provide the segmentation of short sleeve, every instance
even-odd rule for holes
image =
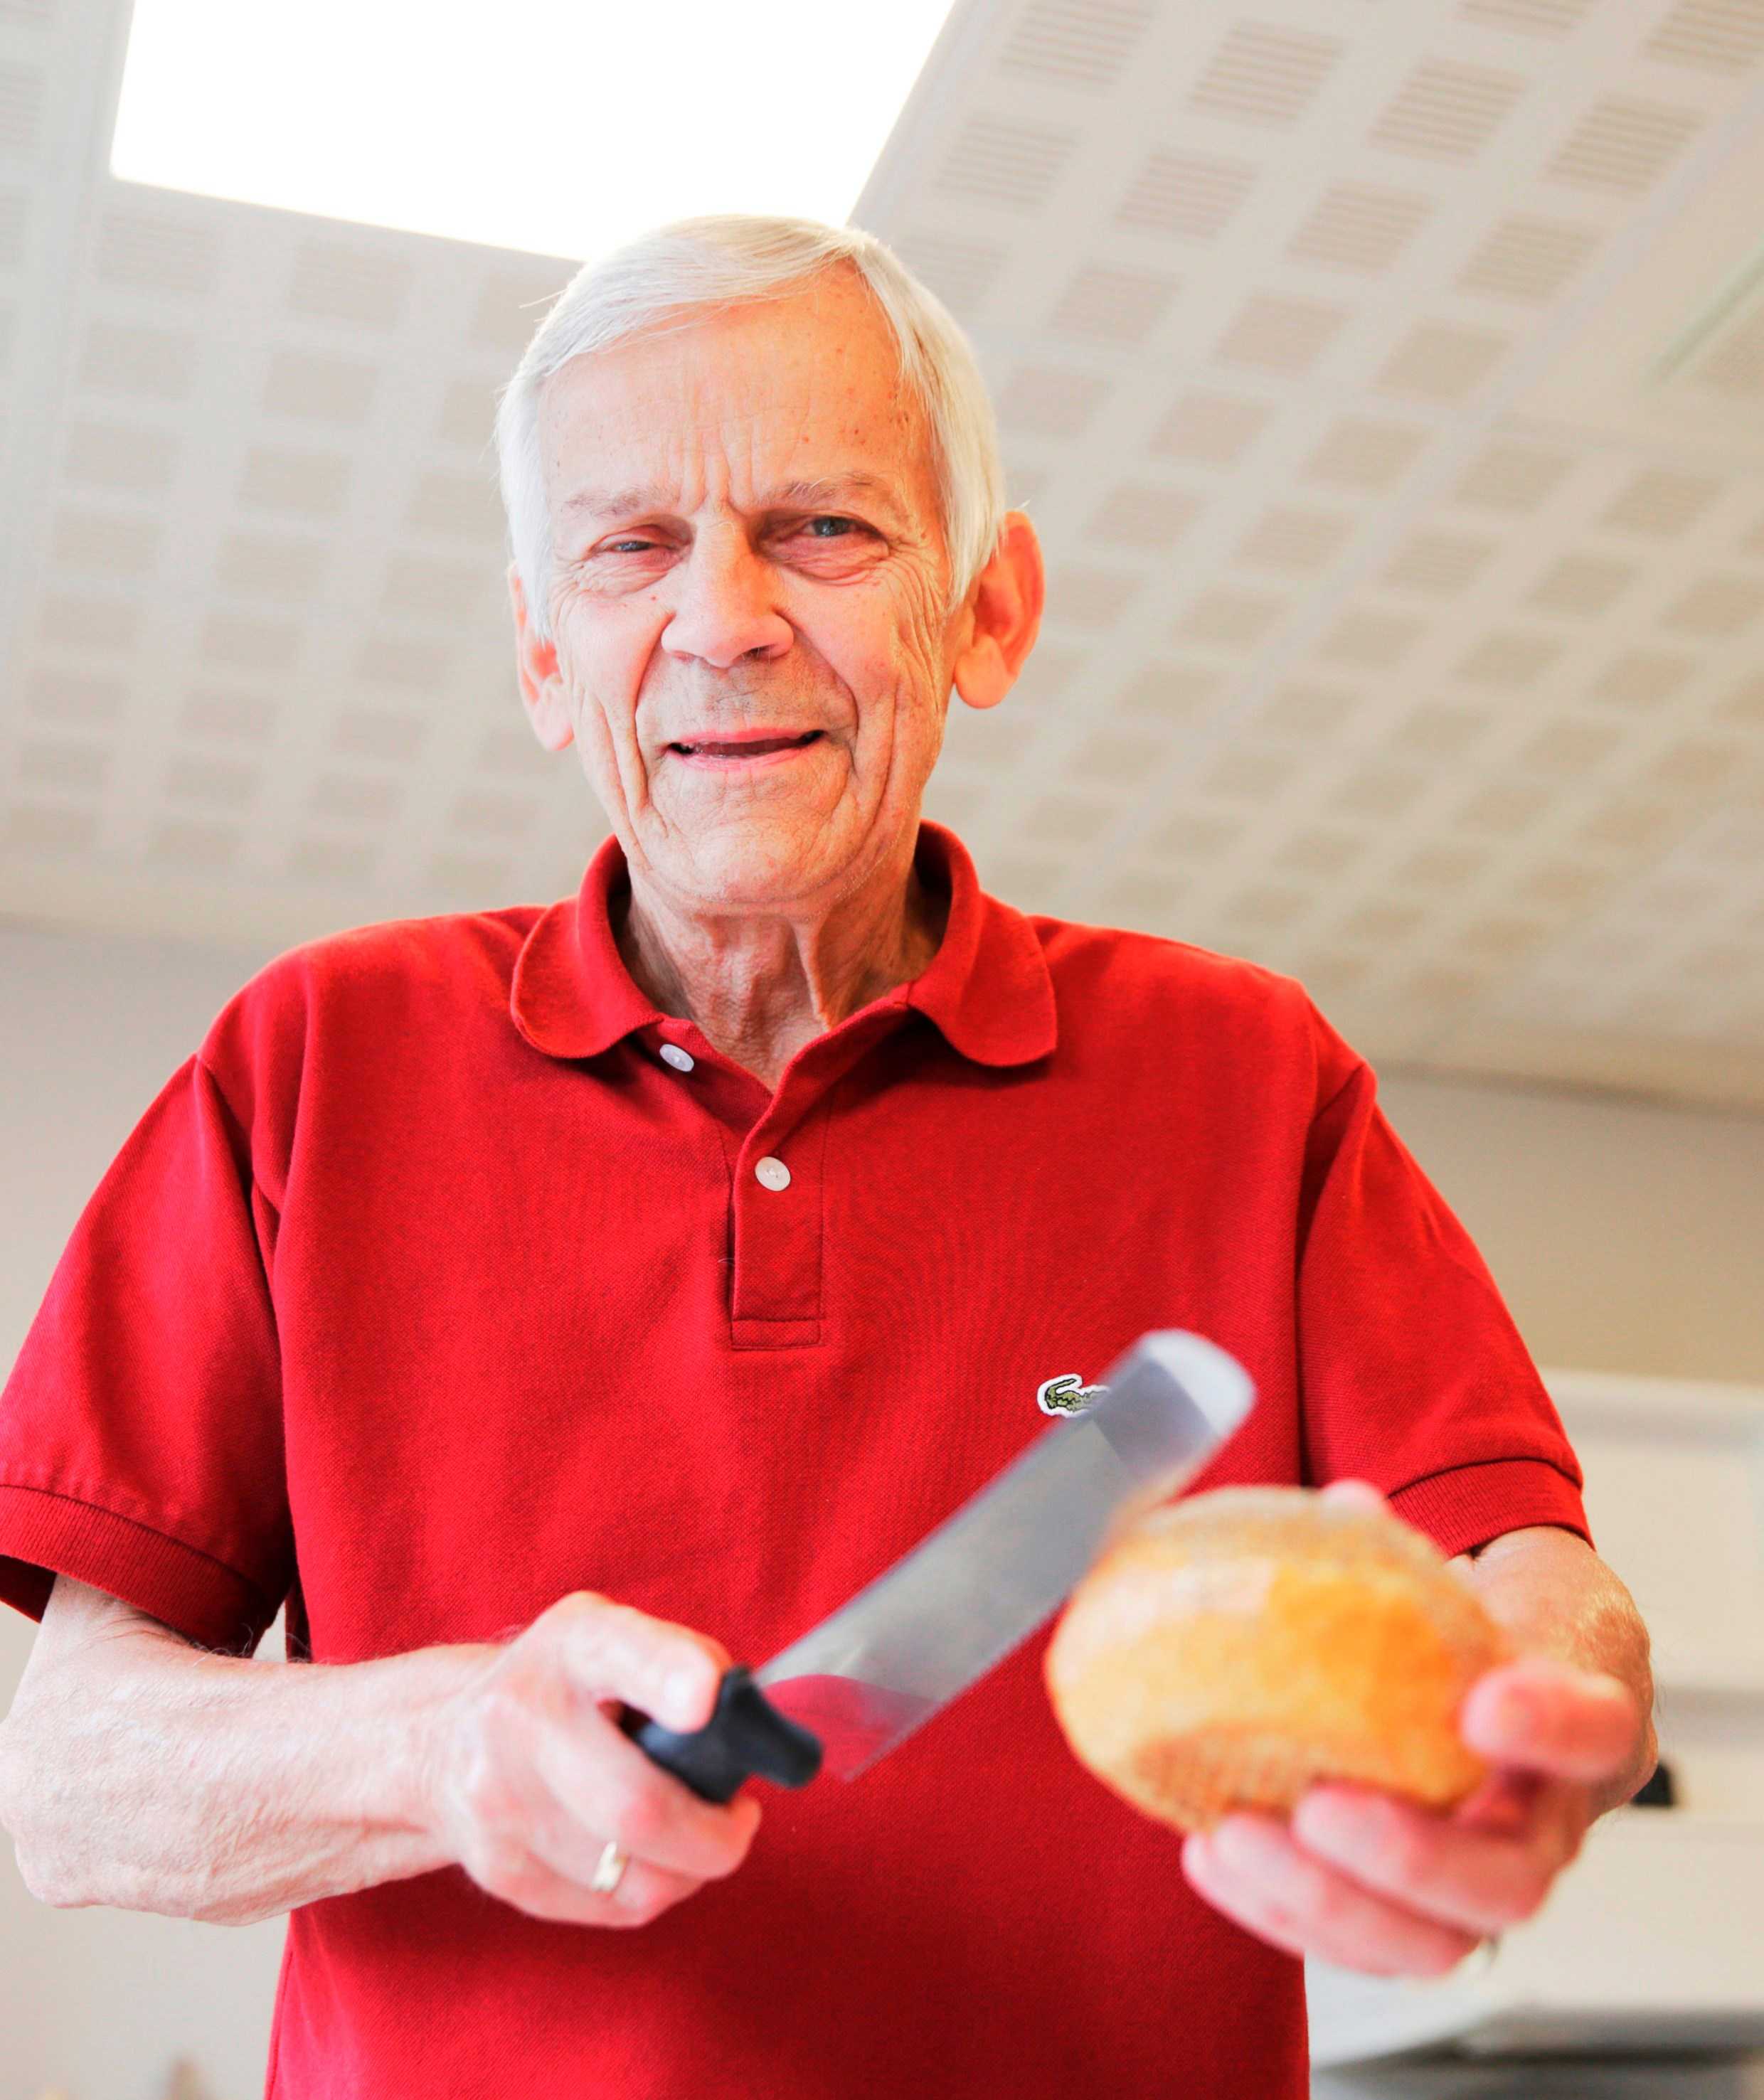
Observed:
[[[248,1140],[200,1053],[169,1079],[122,1147],[80,1216],[0,1396],[0,1599],[40,1618],[56,1573],[102,1589],[210,1648],[250,1653],[272,1621],[292,1582],[293,1552],[283,1451],[280,1359],[264,1246],[273,1251],[275,1212],[252,1178]]]
[[[1486,1264],[1467,1233],[1382,1114],[1373,1068],[1347,1049],[1318,1017],[1327,1048],[1353,1061],[1311,1123],[1302,1193],[1297,1284],[1302,1414],[1308,1477],[1317,1482],[1361,1476],[1380,1487],[1398,1512],[1453,1556],[1509,1531],[1532,1525],[1559,1525],[1591,1542],[1581,1495],[1582,1474],[1554,1406]]]

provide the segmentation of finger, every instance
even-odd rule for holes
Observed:
[[[1388,1504],[1382,1493],[1371,1483],[1357,1478],[1332,1480],[1320,1490],[1320,1499],[1332,1504],[1375,1511],[1387,1511]]]
[[[580,1691],[593,1697],[612,1697],[634,1706],[676,1731],[693,1731],[706,1724],[714,1707],[718,1684],[732,1659],[720,1644],[688,1628],[657,1619],[590,1592],[578,1592],[560,1601],[552,1612],[564,1667]]]
[[[1621,1772],[1633,1756],[1642,1723],[1634,1695],[1615,1677],[1580,1670],[1548,1657],[1527,1657],[1487,1673],[1473,1686],[1460,1711],[1459,1730],[1466,1745],[1496,1762],[1585,1783],[1604,1780]]]
[[[707,1802],[655,1764],[605,1715],[597,1712],[568,1723],[545,1727],[534,1745],[534,1767],[550,1798],[537,1807],[530,1842],[559,1869],[586,1881],[607,1837],[613,1838],[630,1855],[696,1881],[723,1877],[743,1861],[761,1820],[760,1803],[751,1795],[739,1795],[727,1805]]]
[[[1483,1935],[1501,1931],[1533,1916],[1541,1906],[1556,1876],[1578,1849],[1579,1837],[1566,1783],[1556,1782],[1536,1798],[1527,1824],[1519,1835],[1494,1835],[1375,1791],[1324,1785],[1309,1789],[1292,1813],[1292,1835],[1305,1851],[1348,1874],[1355,1882],[1419,1914]]]
[[[596,1893],[573,1875],[558,1872],[552,1863],[528,1848],[504,1860],[493,1892],[529,1915],[552,1921],[628,1928],[646,1923],[696,1890],[701,1884],[646,1861],[630,1857],[613,1891]],[[605,1841],[601,1839],[595,1846],[596,1861]]]
[[[1442,1975],[1478,1944],[1477,1935],[1418,1916],[1360,1886],[1342,1873],[1305,1852],[1282,1825],[1266,1815],[1240,1814],[1227,1817],[1205,1838],[1190,1836],[1182,1851],[1184,1870],[1199,1893],[1247,1929],[1293,1953],[1379,1974]]]

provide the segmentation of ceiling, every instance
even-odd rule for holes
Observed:
[[[1011,492],[1041,529],[1051,578],[1043,636],[1017,691],[993,714],[957,708],[927,807],[968,840],[989,887],[1025,908],[1165,933],[1292,974],[1373,1064],[1764,1109],[1764,0],[960,0],[853,216],[892,243],[970,330],[998,404]],[[496,392],[576,264],[119,183],[105,171],[129,11],[98,0],[0,0],[0,380],[7,567],[0,580],[0,918],[156,932],[268,949],[369,920],[544,900],[572,890],[603,826],[573,753],[548,759],[525,726],[516,690],[491,427]]]

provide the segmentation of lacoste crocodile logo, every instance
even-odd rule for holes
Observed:
[[[1037,1388],[1037,1399],[1041,1410],[1050,1415],[1075,1415],[1086,1412],[1107,1390],[1102,1385],[1085,1386],[1078,1374],[1067,1374],[1046,1380]]]

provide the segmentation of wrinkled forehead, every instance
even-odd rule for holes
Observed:
[[[848,479],[891,488],[898,507],[921,527],[935,531],[936,479],[928,421],[915,395],[901,383],[898,348],[884,318],[862,285],[846,272],[828,272],[787,294],[724,308],[681,311],[611,347],[575,358],[548,378],[539,395],[539,430],[553,524],[577,538],[612,496],[643,492],[675,498],[674,507],[689,509],[721,487],[738,505],[782,484]]]

